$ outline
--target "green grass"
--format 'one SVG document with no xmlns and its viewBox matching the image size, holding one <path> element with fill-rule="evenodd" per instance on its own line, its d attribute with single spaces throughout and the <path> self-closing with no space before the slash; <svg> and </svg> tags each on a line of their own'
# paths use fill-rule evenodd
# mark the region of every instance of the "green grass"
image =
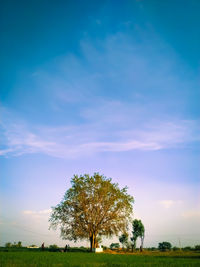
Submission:
<svg viewBox="0 0 200 267">
<path fill-rule="evenodd" d="M 65 266 L 72 267 L 114 267 L 143 266 L 147 267 L 152 266 L 158 267 L 167 266 L 188 267 L 193 266 L 200 267 L 200 253 L 156 253 L 152 253 L 135 255 L 127 254 L 104 254 L 82 253 L 75 253 L 43 252 L 0 252 L 0 267 L 41 267 L 39 266 L 48 267 L 61 267 Z"/>
</svg>

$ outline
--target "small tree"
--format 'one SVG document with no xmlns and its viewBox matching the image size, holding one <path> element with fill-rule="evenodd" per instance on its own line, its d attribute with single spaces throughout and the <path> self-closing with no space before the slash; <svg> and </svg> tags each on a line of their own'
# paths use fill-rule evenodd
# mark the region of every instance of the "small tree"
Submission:
<svg viewBox="0 0 200 267">
<path fill-rule="evenodd" d="M 122 244 L 123 249 L 126 245 L 127 248 L 128 244 L 128 235 L 129 234 L 126 233 L 122 234 L 119 238 L 120 243 L 122 243 Z"/>
<path fill-rule="evenodd" d="M 139 220 L 135 219 L 134 221 L 133 219 L 132 226 L 132 234 L 133 236 L 131 237 L 132 245 L 131 243 L 132 248 L 132 252 L 136 247 L 136 242 L 139 236 L 141 238 L 141 242 L 140 251 L 144 250 L 143 249 L 143 246 L 145 233 L 145 229 L 143 223 Z"/>
<path fill-rule="evenodd" d="M 158 248 L 160 251 L 164 251 L 171 250 L 172 246 L 170 242 L 165 242 L 167 241 L 160 243 L 159 242 Z"/>
<path fill-rule="evenodd" d="M 12 243 L 11 242 L 7 242 L 5 245 L 6 248 L 10 248 L 12 245 Z"/>
<path fill-rule="evenodd" d="M 22 242 L 20 241 L 18 241 L 17 246 L 19 248 L 23 247 L 22 246 Z"/>
<path fill-rule="evenodd" d="M 87 175 L 81 176 L 74 176 L 71 181 L 72 187 L 67 190 L 61 203 L 54 207 L 50 218 L 51 226 L 55 229 L 59 224 L 61 231 L 61 235 L 63 239 L 73 240 L 76 241 L 79 239 L 90 239 L 90 251 L 97 246 L 97 238 L 101 236 L 109 236 L 116 235 L 120 232 L 126 231 L 127 227 L 132 211 L 133 197 L 127 194 L 127 187 L 120 189 L 118 184 L 112 183 L 112 180 L 96 173 L 92 176 Z"/>
<path fill-rule="evenodd" d="M 16 247 L 15 248 L 17 247 L 17 243 L 15 241 L 12 245 L 12 247 Z"/>
</svg>

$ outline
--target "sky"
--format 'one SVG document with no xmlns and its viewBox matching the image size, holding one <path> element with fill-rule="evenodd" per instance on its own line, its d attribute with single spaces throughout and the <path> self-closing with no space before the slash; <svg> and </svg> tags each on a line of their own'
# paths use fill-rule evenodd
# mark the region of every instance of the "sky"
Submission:
<svg viewBox="0 0 200 267">
<path fill-rule="evenodd" d="M 91 174 L 98 172 L 118 183 L 120 187 L 128 186 L 128 192 L 135 198 L 133 218 L 141 219 L 146 229 L 145 246 L 157 246 L 159 242 L 168 241 L 174 246 L 193 246 L 200 243 L 200 231 L 198 226 L 200 222 L 200 102 L 200 22 L 199 18 L 200 2 L 196 1 L 122 0 L 47 1 L 43 0 L 25 1 L 3 0 L 0 5 L 1 42 L 0 115 L 0 245 L 10 242 L 22 241 L 24 245 L 56 244 L 62 246 L 71 242 L 60 240 L 59 231 L 48 230 L 51 207 L 57 205 L 70 185 L 70 180 L 74 174 Z M 107 245 L 119 239 L 114 236 L 112 240 L 104 240 L 103 244 Z M 75 246 L 88 245 L 88 242 L 78 242 Z"/>
</svg>

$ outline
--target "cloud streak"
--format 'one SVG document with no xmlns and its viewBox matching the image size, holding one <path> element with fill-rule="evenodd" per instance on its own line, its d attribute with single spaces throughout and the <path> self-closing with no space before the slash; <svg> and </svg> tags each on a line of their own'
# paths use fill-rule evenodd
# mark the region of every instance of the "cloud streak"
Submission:
<svg viewBox="0 0 200 267">
<path fill-rule="evenodd" d="M 49 215 L 51 211 L 51 209 L 47 209 L 38 211 L 29 210 L 25 210 L 24 209 L 23 214 L 28 215 L 44 215 L 48 214 Z"/>
<path fill-rule="evenodd" d="M 33 154 L 38 153 L 60 158 L 70 158 L 79 157 L 83 155 L 89 155 L 102 152 L 123 152 L 135 150 L 146 151 L 151 151 L 174 148 L 189 146 L 194 142 L 198 142 L 200 141 L 198 129 L 198 123 L 195 121 L 183 120 L 161 121 L 153 121 L 146 124 L 136 126 L 132 125 L 127 125 L 124 128 L 123 115 L 123 106 L 121 103 L 122 111 L 122 121 L 113 121 L 111 128 L 108 123 L 99 124 L 92 120 L 85 124 L 81 125 L 52 127 L 38 126 L 29 126 L 27 123 L 17 122 L 17 118 L 13 124 L 13 119 L 6 123 L 1 122 L 1 139 L 3 142 L 0 152 L 0 156 L 19 156 L 25 154 Z M 110 122 L 113 120 L 110 117 Z"/>
</svg>

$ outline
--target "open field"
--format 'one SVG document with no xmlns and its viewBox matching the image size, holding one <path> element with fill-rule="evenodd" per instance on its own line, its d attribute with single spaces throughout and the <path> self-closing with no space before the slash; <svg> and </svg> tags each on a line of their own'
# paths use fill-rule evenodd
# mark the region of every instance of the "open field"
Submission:
<svg viewBox="0 0 200 267">
<path fill-rule="evenodd" d="M 188 267 L 193 266 L 200 267 L 200 253 L 173 253 L 175 252 L 167 253 L 155 253 L 149 252 L 141 254 L 110 254 L 102 253 L 104 254 L 82 253 L 61 253 L 57 252 L 53 253 L 49 252 L 0 252 L 0 267 L 25 267 L 23 266 L 37 267 L 41 266 L 48 267 L 60 267 L 64 266 L 69 267 L 111 267 L 146 266 L 160 266 L 158 267 L 167 266 L 173 266 Z"/>
</svg>

